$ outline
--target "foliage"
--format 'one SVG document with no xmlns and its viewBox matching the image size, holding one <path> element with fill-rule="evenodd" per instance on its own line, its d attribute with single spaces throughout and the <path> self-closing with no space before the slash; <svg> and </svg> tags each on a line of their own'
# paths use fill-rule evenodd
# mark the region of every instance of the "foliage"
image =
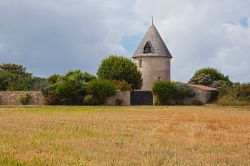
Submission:
<svg viewBox="0 0 250 166">
<path fill-rule="evenodd" d="M 235 98 L 239 100 L 246 101 L 248 101 L 250 104 L 250 83 L 246 84 L 242 84 L 238 86 L 235 87 L 235 92 L 234 90 L 235 96 Z"/>
<path fill-rule="evenodd" d="M 47 97 L 48 102 L 46 103 L 51 104 L 78 105 L 82 104 L 82 99 L 86 94 L 85 86 L 84 83 L 69 81 L 70 80 L 65 80 L 61 82 L 59 82 L 54 84 L 48 88 L 44 89 L 43 92 L 44 96 Z"/>
<path fill-rule="evenodd" d="M 21 94 L 20 101 L 23 105 L 27 105 L 29 102 L 31 97 L 30 94 L 26 93 L 22 95 Z"/>
<path fill-rule="evenodd" d="M 223 95 L 221 95 L 217 103 L 221 105 L 238 105 L 240 106 L 245 105 L 249 105 L 250 103 L 250 83 L 246 84 L 236 84 L 234 87 L 230 87 L 226 89 L 223 91 Z"/>
<path fill-rule="evenodd" d="M 183 100 L 187 97 L 193 97 L 195 94 L 195 92 L 189 87 L 185 84 L 178 82 L 159 81 L 157 82 L 155 82 L 153 86 L 153 92 L 157 97 L 156 105 L 165 105 L 170 104 L 170 100 L 173 100 L 175 104 L 180 105 L 184 104 L 183 103 Z"/>
<path fill-rule="evenodd" d="M 26 72 L 26 68 L 21 65 L 13 64 L 1 64 L 0 67 L 0 90 L 20 91 L 28 90 L 32 90 L 33 84 L 33 78 L 31 73 Z"/>
<path fill-rule="evenodd" d="M 0 71 L 0 90 L 4 91 L 8 89 L 9 84 L 14 78 L 14 74 L 2 71 Z"/>
<path fill-rule="evenodd" d="M 231 86 L 232 84 L 232 82 L 230 81 L 228 76 L 226 76 L 216 69 L 215 68 L 211 68 L 207 67 L 209 68 L 203 68 L 195 72 L 194 76 L 193 76 L 189 82 L 190 83 L 195 84 L 199 84 L 207 86 L 210 86 L 215 88 L 219 88 L 223 86 Z"/>
<path fill-rule="evenodd" d="M 242 106 L 249 105 L 249 102 L 240 100 L 233 98 L 233 96 L 229 95 L 225 95 L 227 96 L 224 96 L 220 98 L 219 99 L 217 102 L 217 104 L 225 106 Z"/>
<path fill-rule="evenodd" d="M 25 77 L 27 76 L 31 76 L 31 74 L 26 72 L 26 68 L 21 65 L 8 63 L 9 64 L 1 64 L 0 67 L 0 72 L 4 72 L 2 71 L 6 72 L 21 76 L 25 76 Z"/>
<path fill-rule="evenodd" d="M 95 105 L 98 105 L 98 101 L 92 96 L 94 95 L 86 95 L 83 100 L 83 104 L 86 105 L 91 105 L 89 106 L 93 105 L 91 106 Z"/>
<path fill-rule="evenodd" d="M 114 84 L 109 80 L 102 80 L 98 79 L 100 80 L 94 80 L 90 81 L 88 85 L 87 86 L 87 90 L 88 94 L 92 95 L 95 100 L 96 100 L 98 104 L 103 104 L 105 101 L 106 97 L 112 96 L 116 94 L 116 90 Z"/>
<path fill-rule="evenodd" d="M 46 78 L 34 77 L 32 79 L 32 88 L 31 89 L 35 91 L 39 91 L 49 86 L 49 82 Z"/>
<path fill-rule="evenodd" d="M 54 75 L 49 76 L 47 79 L 50 84 L 54 84 L 60 81 L 60 80 L 64 77 L 58 74 L 54 74 Z"/>
<path fill-rule="evenodd" d="M 93 76 L 85 72 L 81 72 L 80 70 L 73 70 L 75 71 L 71 71 L 67 72 L 65 76 L 54 75 L 49 78 L 51 84 L 52 82 L 53 84 L 43 90 L 43 94 L 46 98 L 47 104 L 56 104 L 77 105 L 81 105 L 83 102 L 83 98 L 87 95 L 86 88 L 87 83 L 91 80 L 95 79 L 95 76 Z"/>
<path fill-rule="evenodd" d="M 168 104 L 168 101 L 173 93 L 175 89 L 175 87 L 174 83 L 166 81 L 158 81 L 154 83 L 153 88 L 153 93 L 157 96 L 158 102 L 157 100 L 158 104 L 164 105 Z"/>
<path fill-rule="evenodd" d="M 103 60 L 97 72 L 97 74 L 100 79 L 115 80 L 125 81 L 131 84 L 132 88 L 135 89 L 140 89 L 142 85 L 142 79 L 141 74 L 138 70 L 137 67 L 130 59 L 120 56 L 111 55 Z"/>
<path fill-rule="evenodd" d="M 7 90 L 12 91 L 23 91 L 32 90 L 33 81 L 32 77 L 26 77 L 15 75 L 13 78 L 8 84 Z"/>
<path fill-rule="evenodd" d="M 68 80 L 80 82 L 82 81 L 84 82 L 88 82 L 92 80 L 96 79 L 96 77 L 86 72 L 82 72 L 79 70 L 72 70 L 74 71 L 70 71 L 66 73 L 65 78 Z"/>
<path fill-rule="evenodd" d="M 113 82 L 115 86 L 116 90 L 124 91 L 128 91 L 132 89 L 131 86 L 131 84 L 130 84 L 125 81 L 123 81 L 113 80 Z"/>
</svg>

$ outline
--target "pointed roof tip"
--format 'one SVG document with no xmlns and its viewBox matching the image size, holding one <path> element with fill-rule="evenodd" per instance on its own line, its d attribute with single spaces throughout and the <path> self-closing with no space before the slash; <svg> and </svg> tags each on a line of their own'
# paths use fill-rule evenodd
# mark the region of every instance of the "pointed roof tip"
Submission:
<svg viewBox="0 0 250 166">
<path fill-rule="evenodd" d="M 152 20 L 152 24 L 147 31 L 143 39 L 136 50 L 133 56 L 133 57 L 146 56 L 158 56 L 163 57 L 172 58 L 172 56 L 164 42 L 159 33 L 157 29 L 153 23 L 153 18 Z M 150 42 L 154 51 L 153 53 L 144 54 L 144 48 L 148 41 L 149 42 Z"/>
<path fill-rule="evenodd" d="M 154 25 L 154 17 L 152 15 L 152 25 Z"/>
</svg>

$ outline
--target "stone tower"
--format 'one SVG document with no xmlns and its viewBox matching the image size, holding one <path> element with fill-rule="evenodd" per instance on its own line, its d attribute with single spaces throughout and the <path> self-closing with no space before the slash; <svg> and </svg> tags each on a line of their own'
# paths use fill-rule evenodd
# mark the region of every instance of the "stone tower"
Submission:
<svg viewBox="0 0 250 166">
<path fill-rule="evenodd" d="M 154 81 L 163 80 L 170 81 L 171 63 L 171 59 L 172 57 L 169 51 L 153 23 L 152 24 L 143 39 L 133 56 L 133 59 L 142 75 L 143 83 L 141 90 L 147 91 L 150 90 L 151 92 Z"/>
</svg>

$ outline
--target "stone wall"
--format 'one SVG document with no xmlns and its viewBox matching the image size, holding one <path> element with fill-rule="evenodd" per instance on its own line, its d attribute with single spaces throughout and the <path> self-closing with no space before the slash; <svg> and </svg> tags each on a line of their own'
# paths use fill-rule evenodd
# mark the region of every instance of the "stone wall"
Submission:
<svg viewBox="0 0 250 166">
<path fill-rule="evenodd" d="M 45 103 L 45 99 L 41 92 L 39 91 L 0 91 L 0 105 L 21 105 L 20 98 L 23 94 L 30 94 L 31 96 L 30 103 L 29 101 L 28 105 L 44 105 Z M 188 84 L 188 86 L 194 90 L 195 94 L 195 96 L 191 98 L 187 98 L 182 101 L 182 104 L 187 105 L 191 105 L 196 100 L 197 100 L 205 104 L 211 102 L 213 98 L 215 93 L 213 93 L 218 91 L 216 89 L 200 85 L 196 85 Z M 104 105 L 110 106 L 114 106 L 118 104 L 116 102 L 118 98 L 122 101 L 121 105 L 124 106 L 130 106 L 131 104 L 131 92 L 129 91 L 120 91 L 114 96 L 107 98 L 105 103 Z M 171 101 L 172 104 L 176 103 L 176 101 Z M 154 102 L 156 99 L 154 95 L 154 97 Z"/>
<path fill-rule="evenodd" d="M 130 103 L 131 95 L 130 91 L 119 91 L 121 92 L 116 92 L 118 93 L 114 96 L 110 97 L 106 99 L 105 105 L 109 106 L 113 106 L 117 105 L 116 100 L 119 99 L 122 101 L 121 105 L 124 106 L 130 106 Z"/>
<path fill-rule="evenodd" d="M 29 94 L 31 97 L 29 102 L 28 105 L 43 105 L 45 104 L 45 100 L 43 94 L 42 96 L 42 92 L 38 91 L 0 91 L 0 105 L 22 105 L 20 101 L 20 97 L 24 94 Z"/>
<path fill-rule="evenodd" d="M 212 102 L 215 97 L 216 99 L 217 89 L 201 85 L 187 84 L 195 93 L 195 96 L 193 97 L 185 98 L 184 100 L 180 101 L 178 101 L 170 100 L 169 103 L 174 105 L 177 104 L 177 105 L 181 103 L 181 104 L 186 105 L 191 105 L 195 102 L 193 101 L 199 101 L 204 104 L 207 104 Z M 156 98 L 158 97 L 154 96 L 154 102 L 158 99 Z"/>
<path fill-rule="evenodd" d="M 188 84 L 189 87 L 194 90 L 195 94 L 196 94 L 194 98 L 195 99 L 199 100 L 200 101 L 205 104 L 207 103 L 211 103 L 214 99 L 215 98 L 217 97 L 218 93 L 217 89 L 214 88 L 201 85 Z"/>
</svg>

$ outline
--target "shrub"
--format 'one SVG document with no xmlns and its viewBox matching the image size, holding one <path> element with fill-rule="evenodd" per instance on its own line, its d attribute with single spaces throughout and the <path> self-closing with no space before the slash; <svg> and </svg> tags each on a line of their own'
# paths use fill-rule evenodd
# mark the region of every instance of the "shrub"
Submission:
<svg viewBox="0 0 250 166">
<path fill-rule="evenodd" d="M 112 81 L 108 80 L 91 80 L 87 86 L 87 90 L 88 94 L 92 95 L 94 99 L 99 103 L 97 104 L 102 104 L 104 103 L 106 98 L 110 96 L 112 96 L 116 94 L 116 90 L 114 85 Z"/>
<path fill-rule="evenodd" d="M 235 99 L 231 96 L 229 95 L 225 95 L 227 96 L 224 96 L 220 98 L 219 99 L 217 102 L 217 104 L 225 106 L 244 106 L 249 105 L 249 102 L 245 101 L 240 101 L 242 100 Z"/>
<path fill-rule="evenodd" d="M 114 81 L 113 82 L 115 86 L 116 90 L 125 91 L 131 90 L 132 88 L 131 89 L 131 84 L 130 84 L 125 81 L 112 80 Z"/>
<path fill-rule="evenodd" d="M 100 79 L 115 80 L 125 81 L 131 84 L 132 88 L 135 89 L 140 89 L 142 85 L 142 79 L 141 74 L 138 70 L 136 64 L 131 61 L 130 59 L 120 56 L 111 55 L 103 60 L 97 72 L 97 74 Z"/>
<path fill-rule="evenodd" d="M 198 84 L 206 86 L 210 86 L 213 82 L 213 81 L 210 75 L 207 75 L 203 73 L 199 74 L 195 74 L 189 82 L 189 83 L 194 84 Z"/>
<path fill-rule="evenodd" d="M 54 84 L 58 82 L 60 82 L 58 81 L 64 77 L 58 74 L 54 74 L 54 75 L 49 76 L 47 79 L 50 84 Z"/>
<path fill-rule="evenodd" d="M 60 80 L 53 84 L 43 90 L 43 95 L 44 95 L 47 102 L 47 104 L 57 105 L 61 104 L 68 105 L 82 105 L 85 95 L 87 95 L 86 89 L 86 85 L 87 85 L 89 81 L 95 79 L 95 76 L 93 76 L 85 72 L 81 72 L 80 70 L 74 70 L 76 71 L 71 71 L 67 72 L 65 76 L 60 76 Z"/>
<path fill-rule="evenodd" d="M 230 81 L 228 76 L 226 76 L 216 69 L 214 68 L 204 68 L 195 72 L 195 73 L 191 79 L 190 79 L 189 83 L 195 84 L 199 84 L 207 86 L 211 86 L 217 88 L 218 88 L 222 85 L 225 86 L 223 85 L 231 86 L 232 84 L 232 82 Z M 217 82 L 218 81 L 220 82 Z"/>
<path fill-rule="evenodd" d="M 247 84 L 238 84 L 234 87 L 227 88 L 224 92 L 223 95 L 222 94 L 217 102 L 217 103 L 221 105 L 233 105 L 238 106 L 249 105 L 250 103 L 250 85 L 249 83 Z"/>
<path fill-rule="evenodd" d="M 118 106 L 121 106 L 123 102 L 123 100 L 118 98 L 115 100 L 115 104 Z"/>
<path fill-rule="evenodd" d="M 168 104 L 168 101 L 173 93 L 175 89 L 175 87 L 174 83 L 169 82 L 165 81 L 158 81 L 154 83 L 153 88 L 153 92 L 157 97 L 157 101 L 159 105 L 164 105 Z"/>
<path fill-rule="evenodd" d="M 235 91 L 235 95 L 236 99 L 241 100 L 247 101 L 250 102 L 250 83 L 246 84 L 243 84 L 236 86 L 234 93 Z"/>
<path fill-rule="evenodd" d="M 23 105 L 27 105 L 29 102 L 31 97 L 30 94 L 24 93 L 26 94 L 21 95 L 20 100 L 20 101 Z"/>
<path fill-rule="evenodd" d="M 60 100 L 56 93 L 56 88 L 55 86 L 57 85 L 53 84 L 55 85 L 52 85 L 43 89 L 42 88 L 42 93 L 45 98 L 45 103 L 49 105 L 56 105 L 61 104 L 60 101 Z"/>
<path fill-rule="evenodd" d="M 158 81 L 159 82 L 155 82 L 153 86 L 153 93 L 157 96 L 156 105 L 163 105 L 170 104 L 183 105 L 183 100 L 187 97 L 192 97 L 196 94 L 195 93 L 188 85 L 182 83 L 176 82 Z"/>
</svg>

